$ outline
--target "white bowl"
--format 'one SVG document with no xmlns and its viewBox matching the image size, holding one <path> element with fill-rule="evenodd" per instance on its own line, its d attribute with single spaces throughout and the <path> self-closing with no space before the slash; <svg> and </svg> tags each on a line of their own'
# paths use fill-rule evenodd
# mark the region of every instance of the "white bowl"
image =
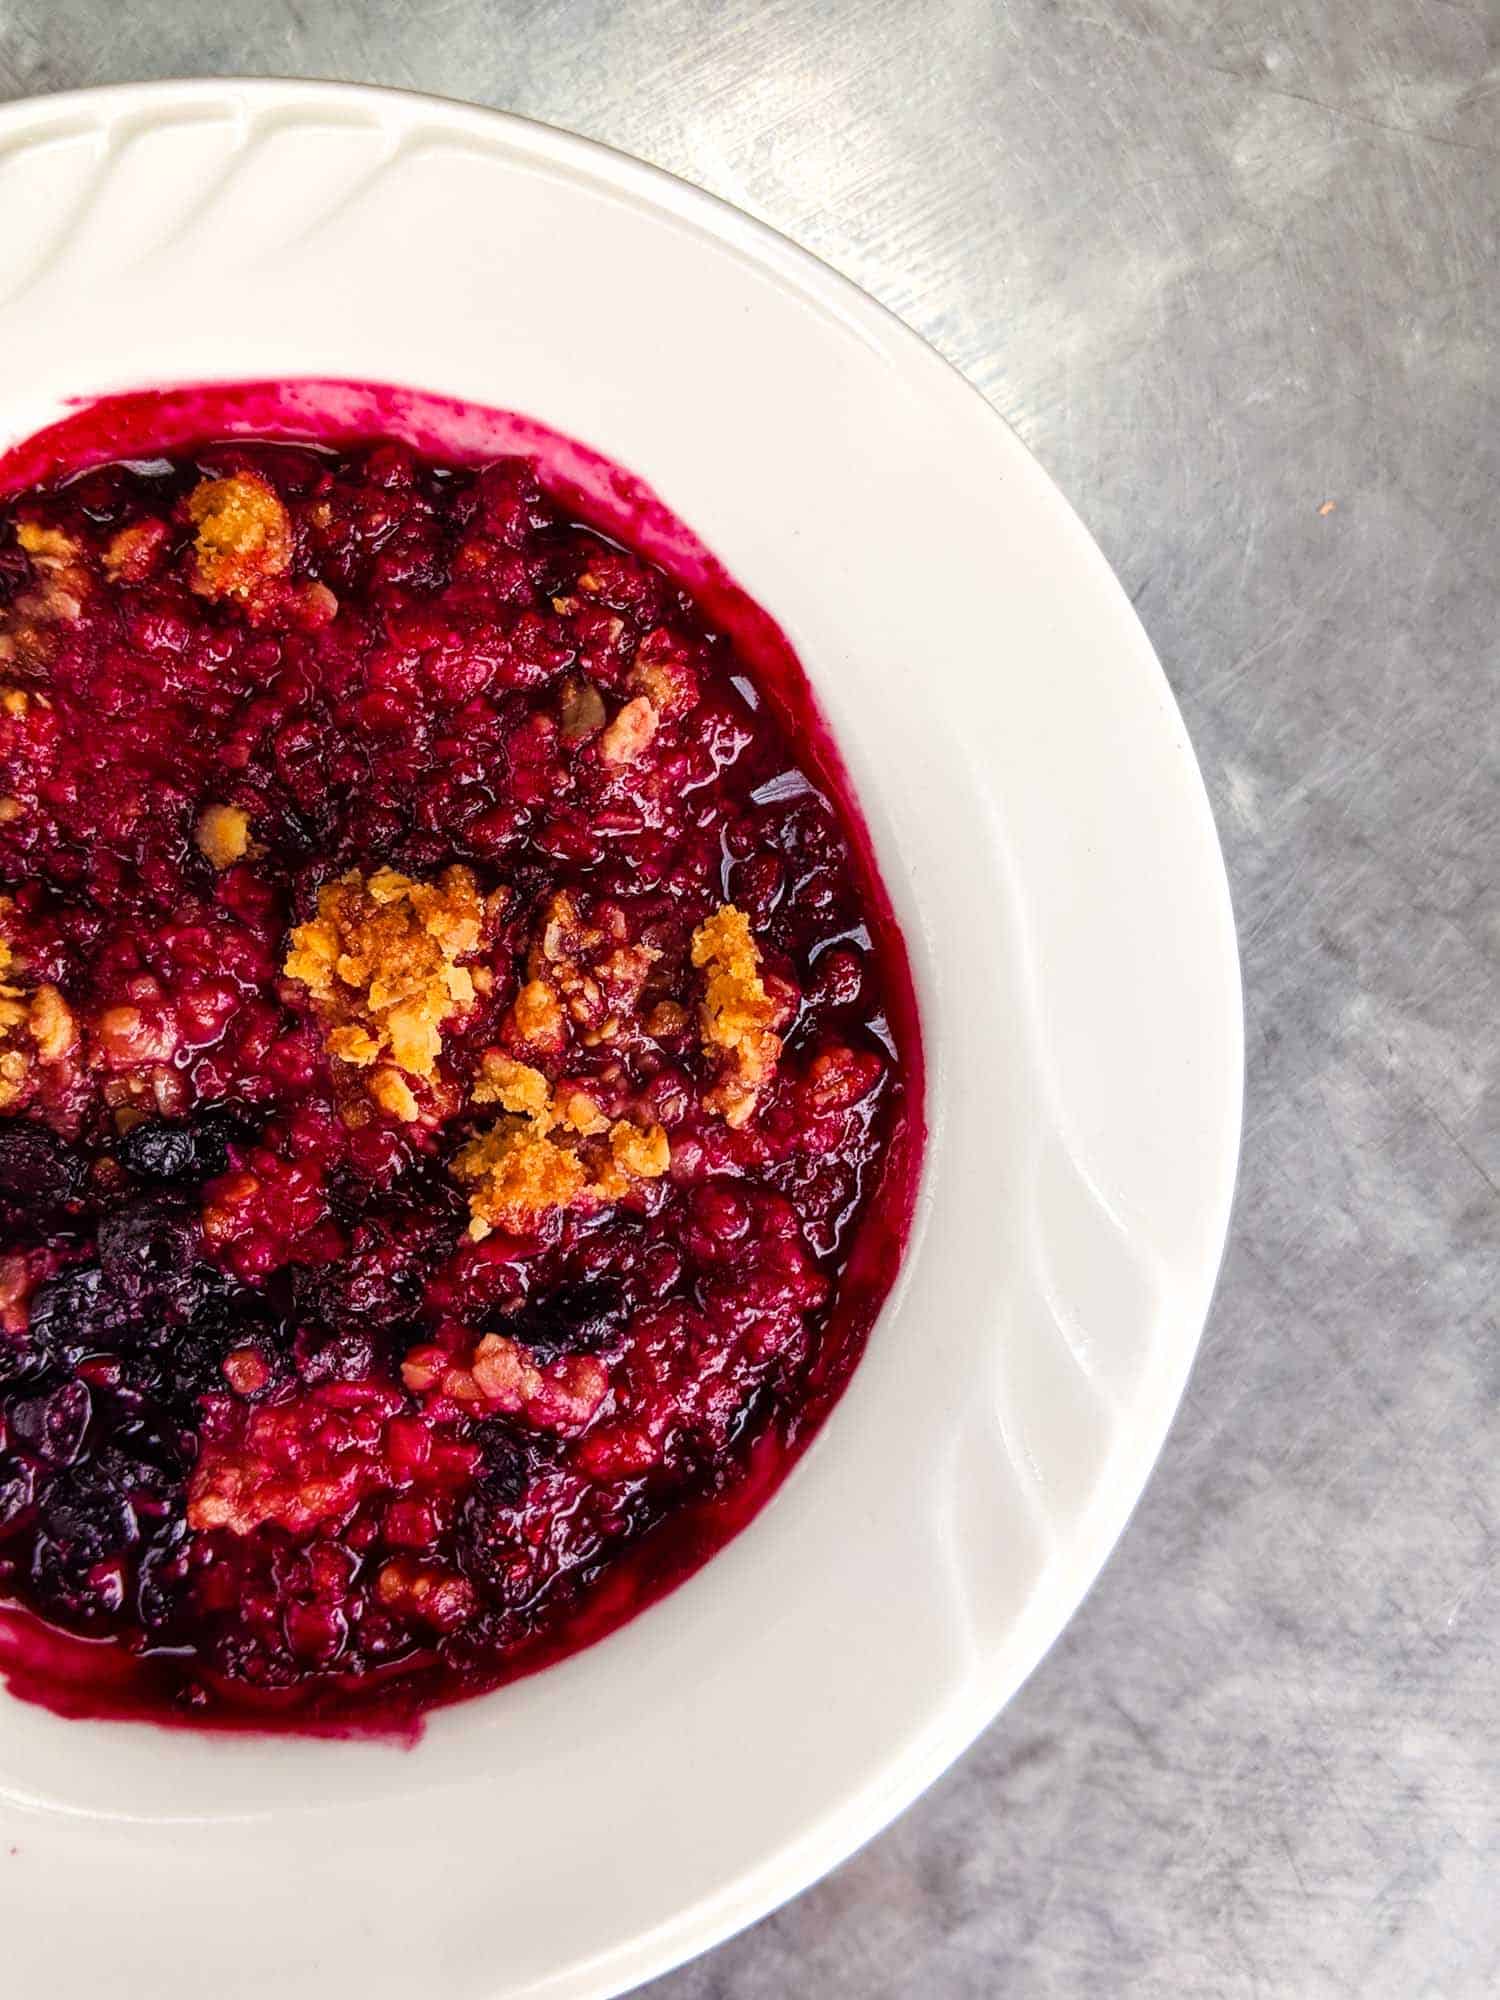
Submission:
<svg viewBox="0 0 1500 2000">
<path fill-rule="evenodd" d="M 705 1947 L 811 1882 L 906 1806 L 1003 1706 L 1075 1609 L 1138 1497 L 1186 1379 L 1223 1245 L 1237 1150 L 1243 1048 L 1237 962 L 1224 874 L 1201 781 L 1165 680 L 1123 594 L 1065 502 L 991 411 L 914 336 L 846 283 L 756 223 L 637 163 L 540 126 L 410 96 L 280 82 L 133 86 L 0 110 L 0 445 L 57 418 L 68 399 L 152 383 L 317 375 L 408 384 L 530 413 L 644 476 L 787 629 L 853 771 L 912 956 L 927 1041 L 930 1147 L 907 1263 L 851 1386 L 811 1450 L 754 1525 L 677 1592 L 595 1647 L 495 1695 L 436 1713 L 417 1748 L 73 1722 L 0 1696 L 0 1898 L 10 1990 L 68 1996 L 593 1996 L 615 1993 Z"/>
</svg>

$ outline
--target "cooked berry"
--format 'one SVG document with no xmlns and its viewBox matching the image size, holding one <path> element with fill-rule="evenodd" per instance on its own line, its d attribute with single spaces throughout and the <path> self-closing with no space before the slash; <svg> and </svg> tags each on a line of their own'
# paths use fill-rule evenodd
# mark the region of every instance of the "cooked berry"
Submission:
<svg viewBox="0 0 1500 2000">
<path fill-rule="evenodd" d="M 23 1117 L 0 1118 L 0 1222 L 30 1220 L 39 1224 L 76 1199 L 81 1190 L 84 1164 L 77 1152 L 45 1126 Z"/>
<path fill-rule="evenodd" d="M 57 1465 L 69 1464 L 79 1453 L 89 1423 L 92 1404 L 89 1390 L 85 1382 L 75 1380 L 62 1384 L 47 1394 L 13 1400 L 7 1410 L 7 1426 L 13 1443 L 28 1452 Z"/>
<path fill-rule="evenodd" d="M 546 1361 L 567 1352 L 593 1352 L 605 1347 L 621 1332 L 628 1312 L 623 1285 L 609 1279 L 582 1279 L 560 1286 L 543 1298 L 529 1303 L 502 1329 L 526 1345 L 537 1360 Z"/>
<path fill-rule="evenodd" d="M 231 1142 L 248 1138 L 248 1128 L 228 1115 L 209 1113 L 190 1123 L 147 1121 L 133 1127 L 120 1142 L 116 1153 L 120 1163 L 133 1175 L 146 1180 L 165 1181 L 189 1180 L 197 1184 L 226 1170 Z"/>
</svg>

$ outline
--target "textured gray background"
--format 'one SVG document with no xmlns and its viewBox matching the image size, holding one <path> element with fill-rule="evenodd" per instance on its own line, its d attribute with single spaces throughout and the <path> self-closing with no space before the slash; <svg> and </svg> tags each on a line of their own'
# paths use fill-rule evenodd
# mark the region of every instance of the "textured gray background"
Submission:
<svg viewBox="0 0 1500 2000">
<path fill-rule="evenodd" d="M 1148 1495 L 1104 1579 L 1051 1658 L 969 1757 L 893 1830 L 799 1903 L 649 1991 L 654 2000 L 977 2000 L 1220 1999 L 1463 2000 L 1500 1991 L 1500 1713 L 1492 1655 L 1500 1638 L 1500 1393 L 1495 1312 L 1500 1241 L 1500 894 L 1496 522 L 1500 496 L 1500 8 L 1477 0 L 1092 0 L 1092 4 L 648 0 L 639 6 L 335 0 L 0 0 L 0 96 L 131 77 L 241 71 L 330 75 L 424 87 L 537 115 L 643 155 L 766 217 L 888 302 L 976 381 L 1073 499 L 1134 596 L 1186 711 L 1229 857 L 1247 981 L 1249 1081 L 1244 1165 L 1233 1243 L 1189 1398 Z"/>
</svg>

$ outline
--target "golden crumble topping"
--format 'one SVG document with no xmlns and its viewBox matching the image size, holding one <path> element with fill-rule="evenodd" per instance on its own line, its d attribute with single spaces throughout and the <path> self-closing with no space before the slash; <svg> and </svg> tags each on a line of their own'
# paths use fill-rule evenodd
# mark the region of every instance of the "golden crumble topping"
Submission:
<svg viewBox="0 0 1500 2000">
<path fill-rule="evenodd" d="M 510 1011 L 510 1024 L 513 1032 L 520 1041 L 546 1054 L 560 1054 L 566 1045 L 567 1028 L 560 1001 L 543 979 L 531 979 L 521 988 Z"/>
<path fill-rule="evenodd" d="M 16 542 L 32 561 L 34 584 L 16 597 L 9 609 L 6 632 L 0 633 L 0 659 L 16 657 L 31 665 L 44 663 L 56 645 L 55 626 L 78 619 L 89 582 L 81 545 L 63 531 L 24 519 L 15 523 Z M 25 708 L 8 707 L 12 715 L 24 714 Z"/>
<path fill-rule="evenodd" d="M 253 596 L 265 583 L 288 572 L 292 557 L 292 528 L 287 510 L 270 482 L 257 473 L 243 472 L 202 482 L 188 498 L 188 514 L 196 529 L 194 588 L 209 598 L 233 597 L 243 600 Z"/>
<path fill-rule="evenodd" d="M 246 811 L 236 806 L 212 804 L 205 808 L 198 818 L 194 832 L 195 845 L 216 870 L 226 869 L 244 857 L 249 848 L 249 820 Z"/>
<path fill-rule="evenodd" d="M 307 987 L 323 1027 L 329 1054 L 352 1068 L 365 1069 L 380 1063 L 368 1086 L 375 1101 L 408 1123 L 418 1116 L 417 1100 L 399 1072 L 428 1081 L 434 1077 L 444 1023 L 474 1002 L 475 988 L 471 973 L 460 961 L 477 953 L 484 941 L 491 910 L 469 869 L 453 865 L 434 883 L 423 883 L 385 867 L 364 878 L 355 870 L 319 890 L 317 917 L 293 929 L 283 971 Z"/>
<path fill-rule="evenodd" d="M 777 1010 L 760 977 L 760 953 L 744 913 L 728 903 L 697 927 L 692 938 L 692 964 L 708 974 L 700 1015 L 700 1028 L 705 1048 L 722 1053 L 729 1060 L 725 1072 L 705 1100 L 709 1108 L 720 1112 L 731 1127 L 743 1126 L 754 1111 L 759 1092 L 773 1075 L 781 1050 L 780 1038 L 772 1029 Z"/>
<path fill-rule="evenodd" d="M 16 526 L 16 536 L 19 546 L 43 569 L 59 569 L 67 567 L 76 561 L 80 552 L 78 544 L 62 531 L 27 521 L 19 521 Z"/>
<path fill-rule="evenodd" d="M 139 583 L 149 575 L 170 534 L 165 522 L 155 520 L 147 520 L 122 527 L 112 536 L 103 553 L 103 567 L 108 578 L 113 582 Z"/>
<path fill-rule="evenodd" d="M 453 1162 L 454 1175 L 470 1188 L 470 1237 L 480 1241 L 496 1227 L 525 1234 L 550 1211 L 621 1199 L 636 1180 L 659 1178 L 671 1165 L 668 1136 L 659 1125 L 644 1131 L 624 1120 L 611 1123 L 585 1089 L 566 1085 L 555 1095 L 544 1073 L 494 1050 L 486 1053 L 472 1093 L 476 1104 L 498 1103 L 508 1115 L 464 1144 Z M 596 1154 L 593 1169 L 576 1148 L 577 1139 L 599 1139 L 609 1134 L 609 1152 Z"/>
<path fill-rule="evenodd" d="M 575 1152 L 554 1142 L 543 1125 L 529 1118 L 508 1117 L 464 1144 L 452 1163 L 455 1176 L 469 1187 L 470 1237 L 480 1241 L 496 1227 L 522 1234 L 529 1232 L 548 1212 L 572 1207 L 589 1187 L 589 1171 Z"/>
<path fill-rule="evenodd" d="M 537 1069 L 496 1052 L 489 1052 L 482 1060 L 480 1076 L 475 1083 L 472 1094 L 475 1103 L 497 1103 L 507 1112 L 539 1118 L 549 1118 L 551 1107 L 551 1088 L 545 1075 Z"/>
<path fill-rule="evenodd" d="M 73 1013 L 57 987 L 47 982 L 28 992 L 18 980 L 19 969 L 10 944 L 0 936 L 0 1111 L 9 1111 L 21 1102 L 39 1064 L 60 1064 L 77 1051 L 78 1033 Z"/>
</svg>

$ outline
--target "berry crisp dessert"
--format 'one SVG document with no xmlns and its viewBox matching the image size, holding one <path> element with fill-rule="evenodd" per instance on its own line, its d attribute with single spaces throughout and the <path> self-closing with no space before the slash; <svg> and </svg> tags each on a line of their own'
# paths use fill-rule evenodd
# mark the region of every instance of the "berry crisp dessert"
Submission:
<svg viewBox="0 0 1500 2000">
<path fill-rule="evenodd" d="M 730 632 L 686 580 L 583 513 L 535 455 L 466 463 L 389 439 L 208 437 L 162 450 L 83 454 L 0 498 L 0 1601 L 11 1690 L 69 1713 L 301 1728 L 376 1726 L 496 1685 L 594 1639 L 685 1575 L 753 1514 L 838 1397 L 897 1267 L 920 1140 L 920 1056 L 904 954 L 856 812 L 806 694 Z"/>
</svg>

